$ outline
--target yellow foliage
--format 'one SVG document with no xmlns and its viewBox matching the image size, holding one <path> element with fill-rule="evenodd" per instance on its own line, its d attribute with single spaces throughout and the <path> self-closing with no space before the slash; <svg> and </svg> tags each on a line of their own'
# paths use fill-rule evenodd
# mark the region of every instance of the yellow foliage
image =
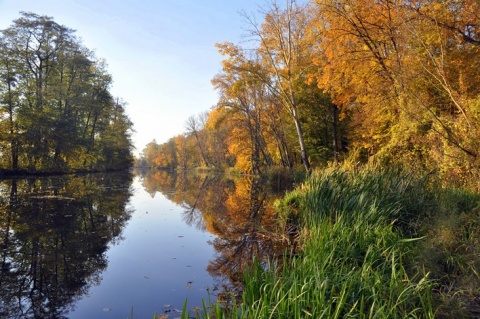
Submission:
<svg viewBox="0 0 480 319">
<path fill-rule="evenodd" d="M 478 24 L 480 5 L 478 1 L 421 1 L 406 4 L 402 1 L 380 1 L 358 0 L 343 1 L 329 0 L 316 0 L 313 26 L 323 35 L 317 52 L 324 59 L 316 58 L 318 85 L 329 92 L 334 100 L 351 119 L 351 138 L 353 145 L 368 149 L 368 154 L 378 154 L 408 163 L 420 163 L 425 167 L 448 167 L 449 172 L 467 172 L 466 167 L 474 167 L 478 157 L 480 124 L 472 102 L 480 97 L 480 41 L 479 33 L 469 26 Z"/>
</svg>

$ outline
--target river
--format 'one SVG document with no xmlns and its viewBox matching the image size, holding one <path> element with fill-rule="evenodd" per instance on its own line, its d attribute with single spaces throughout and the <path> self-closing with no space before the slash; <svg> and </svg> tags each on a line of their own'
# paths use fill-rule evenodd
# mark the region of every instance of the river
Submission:
<svg viewBox="0 0 480 319">
<path fill-rule="evenodd" d="M 284 192 L 252 177 L 234 178 L 221 175 L 157 172 L 150 171 L 135 175 L 114 173 L 40 178 L 2 180 L 0 184 L 0 252 L 1 258 L 0 287 L 0 318 L 127 318 L 133 313 L 135 318 L 151 318 L 155 312 L 167 318 L 179 318 L 184 301 L 188 299 L 188 310 L 202 308 L 202 300 L 227 300 L 241 288 L 240 280 L 244 270 L 254 257 L 262 259 L 282 253 L 284 246 L 275 235 L 273 201 Z"/>
</svg>

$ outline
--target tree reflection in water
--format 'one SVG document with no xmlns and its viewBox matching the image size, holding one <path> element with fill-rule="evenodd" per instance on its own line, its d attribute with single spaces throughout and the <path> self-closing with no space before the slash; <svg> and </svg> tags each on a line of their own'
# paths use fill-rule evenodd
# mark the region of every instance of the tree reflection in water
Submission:
<svg viewBox="0 0 480 319">
<path fill-rule="evenodd" d="M 165 171 L 148 172 L 144 177 L 144 185 L 150 194 L 160 191 L 170 200 L 184 207 L 184 220 L 188 224 L 208 231 L 216 236 L 212 243 L 216 251 L 216 258 L 210 262 L 207 271 L 217 280 L 218 286 L 213 288 L 220 299 L 228 302 L 233 294 L 237 295 L 241 288 L 241 279 L 246 268 L 255 259 L 265 261 L 273 256 L 282 255 L 287 243 L 275 236 L 275 213 L 273 207 L 273 203 L 285 190 L 273 190 L 257 179 L 250 176 L 236 178 L 213 174 L 195 174 L 184 172 L 176 174 Z"/>
<path fill-rule="evenodd" d="M 59 177 L 32 179 L 6 180 L 0 182 L 0 267 L 0 318 L 66 318 L 75 301 L 80 299 L 88 292 L 89 286 L 100 284 L 102 271 L 107 267 L 106 252 L 109 244 L 118 242 L 121 238 L 121 232 L 133 212 L 125 209 L 131 195 L 130 186 L 132 178 L 130 174 L 97 174 L 72 177 Z"/>
</svg>

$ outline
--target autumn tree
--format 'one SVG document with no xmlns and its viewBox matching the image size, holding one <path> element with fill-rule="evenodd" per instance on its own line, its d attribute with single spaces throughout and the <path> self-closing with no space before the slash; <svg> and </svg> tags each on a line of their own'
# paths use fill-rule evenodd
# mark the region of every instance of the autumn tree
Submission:
<svg viewBox="0 0 480 319">
<path fill-rule="evenodd" d="M 202 113 L 197 116 L 193 115 L 188 118 L 185 124 L 185 127 L 187 131 L 187 134 L 194 136 L 197 143 L 197 146 L 200 152 L 204 165 L 208 167 L 211 163 L 209 157 L 206 147 L 206 137 L 203 131 L 203 128 L 207 119 L 208 115 L 207 113 Z"/>
<path fill-rule="evenodd" d="M 230 151 L 228 142 L 231 126 L 228 110 L 224 108 L 214 108 L 208 113 L 208 117 L 204 129 L 207 135 L 210 157 L 214 166 L 220 168 L 234 167 L 236 160 L 235 154 Z"/>
<path fill-rule="evenodd" d="M 444 29 L 453 36 L 459 38 L 464 42 L 477 46 L 480 46 L 480 31 L 478 27 L 480 18 L 480 2 L 473 0 L 456 0 L 430 1 L 422 0 L 424 1 L 406 2 L 401 4 L 414 11 L 417 16 L 429 21 L 430 24 Z"/>
<path fill-rule="evenodd" d="M 251 60 L 241 59 L 246 62 L 239 65 L 234 64 L 224 61 L 223 66 L 223 72 L 214 77 L 212 83 L 216 89 L 220 92 L 220 98 L 217 107 L 226 108 L 229 115 L 229 120 L 236 123 L 234 130 L 230 136 L 231 142 L 231 147 L 236 148 L 237 160 L 240 161 L 240 166 L 245 170 L 256 174 L 260 173 L 261 162 L 265 162 L 268 167 L 273 164 L 272 159 L 268 151 L 265 139 L 263 135 L 264 130 L 262 126 L 266 102 L 268 94 L 268 89 L 264 83 L 254 74 L 260 72 L 252 69 L 259 67 Z M 231 47 L 224 43 L 223 48 Z M 217 47 L 222 48 L 222 44 Z M 238 50 L 236 54 L 241 54 Z"/>
<path fill-rule="evenodd" d="M 188 143 L 188 139 L 182 134 L 181 134 L 174 137 L 174 143 L 176 147 L 176 156 L 178 164 L 179 167 L 184 169 L 188 167 L 189 151 Z"/>
<path fill-rule="evenodd" d="M 291 116 L 295 125 L 299 144 L 302 162 L 307 172 L 311 170 L 304 139 L 304 135 L 298 109 L 298 97 L 295 88 L 295 83 L 301 78 L 306 76 L 306 69 L 311 62 L 310 49 L 311 45 L 305 36 L 309 20 L 306 10 L 294 0 L 287 0 L 284 10 L 274 1 L 270 2 L 270 7 L 262 12 L 265 21 L 259 26 L 254 19 L 246 14 L 243 15 L 251 27 L 251 36 L 259 42 L 258 52 L 266 69 L 273 80 L 265 78 L 262 73 L 255 73 L 269 88 L 272 94 L 276 95 Z"/>
<path fill-rule="evenodd" d="M 478 46 L 474 42 L 475 35 L 472 28 L 472 17 L 478 14 L 478 5 L 465 1 L 422 1 L 411 3 L 400 1 L 379 1 L 349 0 L 343 1 L 317 0 L 316 5 L 317 18 L 313 20 L 313 27 L 323 35 L 319 45 L 317 58 L 319 85 L 333 96 L 335 102 L 342 106 L 342 111 L 352 113 L 352 138 L 357 146 L 365 150 L 368 155 L 375 155 L 385 159 L 402 160 L 408 164 L 430 169 L 439 167 L 448 162 L 456 162 L 455 166 L 474 165 L 478 156 L 476 142 L 478 134 L 478 119 L 474 110 L 478 96 L 477 77 L 473 75 L 471 66 L 478 64 Z M 457 31 L 464 27 L 463 33 Z"/>
<path fill-rule="evenodd" d="M 270 95 L 270 99 L 267 101 L 265 113 L 266 139 L 270 149 L 274 145 L 276 149 L 270 151 L 276 164 L 284 168 L 291 169 L 295 165 L 294 144 L 291 138 L 289 138 L 292 134 L 289 132 L 291 127 L 289 119 L 290 119 L 289 115 L 285 112 L 283 106 L 276 96 Z"/>
<path fill-rule="evenodd" d="M 480 65 L 480 50 L 478 29 L 480 13 L 480 4 L 476 1 L 455 1 L 419 1 L 414 5 L 408 3 L 408 11 L 417 22 L 408 26 L 411 45 L 415 47 L 417 55 L 409 56 L 413 62 L 422 68 L 409 68 L 408 71 L 417 70 L 410 78 L 410 83 L 412 100 L 425 110 L 424 121 L 429 129 L 426 136 L 431 147 L 431 157 L 440 168 L 443 177 L 464 183 L 477 179 L 480 175 L 478 167 L 480 126 L 479 116 L 480 80 L 476 71 Z"/>
</svg>

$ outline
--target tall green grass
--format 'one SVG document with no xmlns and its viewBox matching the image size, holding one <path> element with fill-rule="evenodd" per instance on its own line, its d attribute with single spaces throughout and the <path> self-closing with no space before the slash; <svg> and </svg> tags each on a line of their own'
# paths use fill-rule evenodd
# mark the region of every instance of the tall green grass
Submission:
<svg viewBox="0 0 480 319">
<path fill-rule="evenodd" d="M 433 187 L 427 179 L 408 174 L 398 168 L 384 168 L 376 166 L 370 166 L 359 169 L 336 167 L 316 172 L 302 185 L 278 202 L 279 218 L 286 227 L 293 224 L 298 231 L 298 236 L 294 251 L 288 252 L 282 261 L 277 260 L 264 264 L 256 261 L 246 273 L 241 304 L 230 309 L 221 308 L 218 304 L 212 309 L 197 314 L 197 318 L 329 318 L 434 318 L 439 308 L 434 301 L 434 289 L 439 290 L 439 278 L 431 276 L 422 265 L 428 266 L 427 262 L 418 263 L 418 255 L 428 233 L 424 230 L 425 221 L 442 211 L 453 211 L 462 205 L 467 205 L 469 210 L 479 204 L 478 195 L 469 197 L 457 192 L 449 193 Z"/>
<path fill-rule="evenodd" d="M 258 263 L 253 266 L 253 274 L 247 274 L 241 309 L 242 318 L 434 318 L 431 297 L 431 284 L 426 275 L 409 272 L 408 261 L 412 260 L 413 245 L 416 238 L 404 238 L 402 229 L 407 227 L 419 212 L 428 208 L 429 202 L 422 194 L 426 182 L 404 174 L 398 169 L 381 170 L 377 168 L 356 171 L 334 168 L 315 173 L 302 187 L 287 195 L 279 205 L 285 221 L 298 223 L 301 229 L 299 249 L 295 258 L 285 260 L 280 272 L 272 271 L 276 267 L 263 268 Z"/>
</svg>

